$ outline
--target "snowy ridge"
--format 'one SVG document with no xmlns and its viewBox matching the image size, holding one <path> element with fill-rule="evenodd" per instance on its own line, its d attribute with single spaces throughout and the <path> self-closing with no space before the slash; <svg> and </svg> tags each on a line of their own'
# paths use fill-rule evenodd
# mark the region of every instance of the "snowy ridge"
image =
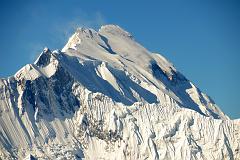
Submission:
<svg viewBox="0 0 240 160">
<path fill-rule="evenodd" d="M 92 29 L 81 28 L 76 31 L 62 50 L 51 51 L 46 48 L 44 50 L 33 64 L 29 64 L 22 68 L 12 77 L 0 80 L 0 159 L 21 159 L 25 158 L 52 159 L 176 159 L 240 159 L 240 121 L 229 119 L 206 94 L 202 93 L 195 85 L 186 78 L 167 60 L 159 54 L 152 53 L 136 42 L 131 34 L 116 25 L 101 26 L 99 32 Z"/>
</svg>

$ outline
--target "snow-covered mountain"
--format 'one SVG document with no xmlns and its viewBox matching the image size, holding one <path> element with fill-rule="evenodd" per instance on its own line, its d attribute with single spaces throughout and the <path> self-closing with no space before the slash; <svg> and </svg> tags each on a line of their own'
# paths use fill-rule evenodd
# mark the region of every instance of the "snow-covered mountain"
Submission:
<svg viewBox="0 0 240 160">
<path fill-rule="evenodd" d="M 44 159 L 170 159 L 240 159 L 240 120 L 230 120 L 218 107 L 210 97 L 203 93 L 190 81 L 179 72 L 175 68 L 170 62 L 158 53 L 152 53 L 136 42 L 131 34 L 116 25 L 107 25 L 101 27 L 98 32 L 92 29 L 80 28 L 72 35 L 63 49 L 52 51 L 46 48 L 44 50 L 33 64 L 28 64 L 21 69 L 13 76 L 6 79 L 0 79 L 0 159 L 31 159 L 35 158 Z"/>
</svg>

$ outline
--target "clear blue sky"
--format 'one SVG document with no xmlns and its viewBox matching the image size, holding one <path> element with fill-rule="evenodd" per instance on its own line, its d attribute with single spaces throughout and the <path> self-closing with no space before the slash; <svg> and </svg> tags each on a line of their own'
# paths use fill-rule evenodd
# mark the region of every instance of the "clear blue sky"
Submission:
<svg viewBox="0 0 240 160">
<path fill-rule="evenodd" d="M 32 63 L 38 54 L 42 51 L 45 45 L 52 49 L 61 49 L 77 26 L 89 26 L 96 29 L 103 24 L 116 24 L 122 27 L 134 35 L 135 39 L 151 51 L 161 53 L 174 63 L 178 70 L 182 72 L 187 78 L 191 80 L 203 91 L 210 95 L 225 113 L 232 118 L 240 118 L 240 29 L 240 2 L 231 0 L 161 0 L 134 0 L 120 0 L 116 1 L 108 0 L 60 0 L 38 0 L 40 1 L 0 0 L 0 7 L 0 77 L 6 77 L 12 75 L 21 67 L 27 63 Z"/>
</svg>

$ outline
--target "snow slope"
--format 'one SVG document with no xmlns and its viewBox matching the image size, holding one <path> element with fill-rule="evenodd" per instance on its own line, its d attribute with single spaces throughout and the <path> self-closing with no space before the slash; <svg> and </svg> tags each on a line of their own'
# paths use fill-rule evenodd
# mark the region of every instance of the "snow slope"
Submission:
<svg viewBox="0 0 240 160">
<path fill-rule="evenodd" d="M 203 93 L 190 81 L 185 77 L 166 59 L 158 53 L 152 53 L 136 42 L 131 34 L 116 25 L 104 25 L 97 31 L 92 29 L 80 28 L 72 35 L 62 50 L 51 51 L 45 48 L 36 61 L 23 67 L 14 76 L 0 80 L 0 158 L 5 159 L 21 159 L 25 158 L 54 159 L 190 159 L 240 159 L 240 120 L 230 120 L 218 107 L 210 97 Z"/>
</svg>

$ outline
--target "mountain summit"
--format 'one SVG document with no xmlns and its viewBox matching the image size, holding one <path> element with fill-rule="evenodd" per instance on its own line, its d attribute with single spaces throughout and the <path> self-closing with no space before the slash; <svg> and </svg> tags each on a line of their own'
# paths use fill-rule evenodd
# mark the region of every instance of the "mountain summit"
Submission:
<svg viewBox="0 0 240 160">
<path fill-rule="evenodd" d="M 80 28 L 76 30 L 62 50 L 52 51 L 46 47 L 33 64 L 28 64 L 21 69 L 12 77 L 0 80 L 0 159 L 22 159 L 26 157 L 42 159 L 176 159 L 240 159 L 240 120 L 230 120 L 218 107 L 210 97 L 200 91 L 194 84 L 178 71 L 168 60 L 158 53 L 152 53 L 135 41 L 132 35 L 117 25 L 104 25 L 97 31 L 86 28 Z"/>
<path fill-rule="evenodd" d="M 172 63 L 171 63 L 162 56 L 160 54 L 152 53 L 136 42 L 129 33 L 118 26 L 114 25 L 107 25 L 101 27 L 98 32 L 91 29 L 80 28 L 69 40 L 65 47 L 63 48 L 62 52 L 70 56 L 86 61 L 95 60 L 103 62 L 110 67 L 124 71 L 126 73 L 132 73 L 135 78 L 140 81 L 139 86 L 140 86 L 157 96 L 159 101 L 161 100 L 160 95 L 157 94 L 158 90 L 164 93 L 164 96 L 167 96 L 176 102 L 182 105 L 182 107 L 189 108 L 197 111 L 201 114 L 214 117 L 215 118 L 228 119 L 228 117 L 224 115 L 210 98 L 198 89 L 180 73 L 175 69 Z M 111 84 L 111 80 L 106 77 L 104 80 Z M 119 84 L 121 84 L 121 77 L 119 77 Z M 119 86 L 120 89 L 124 90 L 124 87 Z M 148 85 L 144 87 L 144 83 Z M 164 99 L 162 103 L 166 102 Z M 130 88 L 132 87 L 128 86 L 126 87 Z"/>
</svg>

